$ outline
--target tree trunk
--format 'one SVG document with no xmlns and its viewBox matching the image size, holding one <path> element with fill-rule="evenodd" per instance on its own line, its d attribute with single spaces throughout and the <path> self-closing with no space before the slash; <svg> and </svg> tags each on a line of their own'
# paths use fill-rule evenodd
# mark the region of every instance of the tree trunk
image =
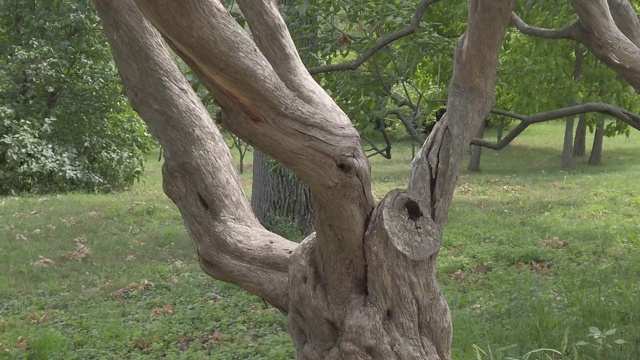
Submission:
<svg viewBox="0 0 640 360">
<path fill-rule="evenodd" d="M 562 163 L 561 168 L 564 170 L 570 170 L 574 168 L 573 151 L 573 133 L 575 117 L 574 115 L 567 117 L 563 147 Z M 573 79 L 576 83 L 580 81 L 582 73 L 582 67 L 584 56 L 584 51 L 580 45 L 581 44 L 575 44 L 575 62 L 573 74 Z M 574 99 L 570 105 L 573 106 L 577 105 Z"/>
<path fill-rule="evenodd" d="M 597 126 L 595 131 L 593 144 L 590 156 L 588 163 L 590 165 L 597 165 L 601 164 L 602 153 L 603 145 L 604 134 L 605 124 L 602 120 Z"/>
<path fill-rule="evenodd" d="M 562 170 L 570 170 L 574 168 L 573 151 L 573 134 L 574 120 L 574 116 L 569 116 L 566 120 L 565 132 L 564 137 L 562 158 L 562 162 L 561 166 Z"/>
<path fill-rule="evenodd" d="M 575 138 L 573 146 L 573 157 L 584 157 L 586 150 L 586 144 L 587 122 L 587 118 L 586 114 L 581 114 L 576 128 L 575 134 Z"/>
<path fill-rule="evenodd" d="M 312 201 L 310 191 L 293 172 L 279 164 L 275 160 L 271 159 L 258 150 L 254 150 L 253 157 L 253 180 L 251 201 L 253 210 L 256 216 L 266 229 L 273 231 L 284 221 L 293 221 L 305 236 L 313 232 L 313 218 Z"/>
<path fill-rule="evenodd" d="M 305 236 L 313 232 L 313 207 L 309 189 L 293 172 L 266 156 L 261 152 L 255 149 L 253 157 L 253 171 L 252 194 L 251 202 L 254 213 L 266 229 L 273 231 L 284 222 L 294 222 Z M 277 4 L 288 6 L 292 4 L 294 0 L 278 0 Z"/>
<path fill-rule="evenodd" d="M 251 27 L 253 38 L 249 37 L 218 1 L 199 0 L 119 0 L 94 0 L 130 101 L 165 148 L 164 189 L 180 210 L 204 271 L 214 277 L 235 284 L 259 296 L 286 313 L 298 359 L 356 359 L 451 360 L 451 317 L 434 272 L 447 216 L 466 148 L 493 105 L 498 55 L 514 1 L 501 0 L 470 0 L 468 27 L 457 48 L 447 107 L 448 112 L 435 127 L 412 164 L 410 190 L 392 190 L 377 207 L 372 197 L 370 167 L 356 130 L 347 116 L 310 76 L 295 49 L 275 5 L 270 2 L 240 0 L 236 1 Z M 308 185 L 314 196 L 316 232 L 297 245 L 265 230 L 252 214 L 224 139 L 169 55 L 162 39 L 188 64 L 221 106 L 221 124 L 250 144 L 289 167 Z"/>
<path fill-rule="evenodd" d="M 471 172 L 481 172 L 480 164 L 482 147 L 475 145 L 470 145 L 470 157 L 467 170 Z M 486 127 L 486 121 L 484 121 L 478 130 L 477 135 L 476 133 L 476 138 L 483 139 L 485 127 Z"/>
</svg>

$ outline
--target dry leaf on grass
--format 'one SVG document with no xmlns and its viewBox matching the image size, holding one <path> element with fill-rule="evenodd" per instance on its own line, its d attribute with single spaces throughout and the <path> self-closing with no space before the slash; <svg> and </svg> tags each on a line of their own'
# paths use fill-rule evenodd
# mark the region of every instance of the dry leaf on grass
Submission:
<svg viewBox="0 0 640 360">
<path fill-rule="evenodd" d="M 90 248 L 89 248 L 85 245 L 79 242 L 77 242 L 77 248 L 73 251 L 68 252 L 64 255 L 66 259 L 73 260 L 81 260 L 88 256 L 91 252 Z"/>
<path fill-rule="evenodd" d="M 39 255 L 38 258 L 39 259 L 32 264 L 37 265 L 46 266 L 53 265 L 54 263 L 54 261 L 50 259 L 46 258 L 41 255 Z"/>
<path fill-rule="evenodd" d="M 158 306 L 153 308 L 152 315 L 154 316 L 158 316 L 174 314 L 173 313 L 174 308 L 173 305 L 169 304 L 168 306 L 162 307 Z"/>
<path fill-rule="evenodd" d="M 49 318 L 51 314 L 50 313 L 46 313 L 39 317 L 35 316 L 37 315 L 32 315 L 32 314 L 28 316 L 28 322 L 32 324 L 41 324 L 47 321 Z"/>
<path fill-rule="evenodd" d="M 19 349 L 26 349 L 28 346 L 28 344 L 25 338 L 21 336 L 17 338 L 16 348 Z"/>
<path fill-rule="evenodd" d="M 146 279 L 144 279 L 139 282 L 134 282 L 130 283 L 127 287 L 122 288 L 110 294 L 110 298 L 115 300 L 116 299 L 122 299 L 125 295 L 141 290 L 148 290 L 153 288 L 154 284 Z"/>
<path fill-rule="evenodd" d="M 69 226 L 75 224 L 75 218 L 73 217 L 69 217 L 60 220 L 66 225 Z"/>
</svg>

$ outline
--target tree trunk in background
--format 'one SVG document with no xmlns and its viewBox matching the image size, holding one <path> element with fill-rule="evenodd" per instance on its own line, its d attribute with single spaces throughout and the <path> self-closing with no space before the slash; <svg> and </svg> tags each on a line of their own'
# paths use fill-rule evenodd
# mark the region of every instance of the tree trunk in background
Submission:
<svg viewBox="0 0 640 360">
<path fill-rule="evenodd" d="M 473 172 L 481 172 L 480 164 L 482 147 L 474 145 L 470 145 L 471 150 L 470 153 L 470 157 L 468 165 L 468 171 Z M 481 125 L 475 137 L 482 139 L 484 135 L 484 131 L 486 126 L 486 119 Z"/>
<path fill-rule="evenodd" d="M 562 159 L 562 164 L 561 166 L 562 170 L 570 170 L 574 168 L 573 151 L 573 134 L 574 120 L 574 116 L 569 116 L 566 121 L 565 134 L 564 139 Z"/>
<path fill-rule="evenodd" d="M 567 118 L 563 148 L 562 163 L 561 168 L 564 170 L 569 170 L 574 168 L 573 153 L 574 153 L 573 144 L 574 139 L 573 132 L 575 117 L 571 116 Z M 575 63 L 573 75 L 573 79 L 577 84 L 581 78 L 583 58 L 584 58 L 584 50 L 579 43 L 576 43 L 574 53 L 575 51 Z M 576 101 L 572 99 L 571 106 L 577 105 Z"/>
<path fill-rule="evenodd" d="M 576 128 L 574 144 L 573 145 L 573 157 L 584 157 L 586 150 L 586 143 L 587 123 L 587 119 L 586 114 L 581 114 Z"/>
<path fill-rule="evenodd" d="M 601 164 L 602 151 L 605 125 L 604 121 L 601 121 L 597 126 L 594 136 L 594 140 L 590 156 L 588 163 L 590 165 L 597 165 Z"/>
<path fill-rule="evenodd" d="M 313 232 L 313 212 L 310 191 L 294 173 L 257 150 L 254 150 L 253 161 L 253 181 L 251 202 L 253 211 L 260 222 L 269 230 L 274 231 L 282 219 L 291 219 L 302 231 L 305 235 Z"/>
<path fill-rule="evenodd" d="M 251 202 L 254 213 L 261 223 L 269 230 L 274 231 L 281 221 L 289 219 L 299 226 L 304 235 L 310 234 L 313 230 L 313 210 L 310 192 L 304 183 L 292 172 L 281 165 L 273 166 L 267 164 L 276 160 L 270 159 L 258 150 L 254 150 L 253 163 L 253 177 Z M 294 0 L 277 0 L 278 4 L 288 6 L 292 4 Z"/>
</svg>

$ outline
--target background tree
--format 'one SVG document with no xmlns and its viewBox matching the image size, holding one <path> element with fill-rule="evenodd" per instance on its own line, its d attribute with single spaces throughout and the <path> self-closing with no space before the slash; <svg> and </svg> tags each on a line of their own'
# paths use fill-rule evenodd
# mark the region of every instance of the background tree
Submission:
<svg viewBox="0 0 640 360">
<path fill-rule="evenodd" d="M 144 155 L 155 144 L 146 132 L 146 127 L 127 104 L 113 64 L 110 58 L 108 45 L 98 26 L 98 19 L 89 2 L 61 1 L 17 1 L 0 1 L 0 10 L 3 15 L 0 21 L 0 79 L 2 85 L 0 92 L 0 194 L 28 191 L 36 192 L 78 190 L 105 191 L 128 186 L 142 174 Z"/>
</svg>

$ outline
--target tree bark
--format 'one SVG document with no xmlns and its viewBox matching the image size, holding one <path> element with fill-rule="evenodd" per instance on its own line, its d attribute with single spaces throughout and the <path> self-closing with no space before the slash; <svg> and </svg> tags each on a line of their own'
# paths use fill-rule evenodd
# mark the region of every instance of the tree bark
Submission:
<svg viewBox="0 0 640 360">
<path fill-rule="evenodd" d="M 493 105 L 498 55 L 513 3 L 509 0 L 471 0 L 467 31 L 457 47 L 453 78 L 449 90 L 448 111 L 429 136 L 412 165 L 410 190 L 392 190 L 374 210 L 369 164 L 350 120 L 308 73 L 298 54 L 274 3 L 245 0 L 236 1 L 252 29 L 252 40 L 218 2 L 201 0 L 151 0 L 121 1 L 95 0 L 131 103 L 155 133 L 167 153 L 163 172 L 165 193 L 177 204 L 194 243 L 203 268 L 209 275 L 236 284 L 262 297 L 287 314 L 298 359 L 451 359 L 451 321 L 449 311 L 436 279 L 435 266 L 448 211 L 466 148 Z M 222 124 L 248 143 L 292 169 L 311 189 L 315 205 L 315 232 L 297 246 L 265 230 L 251 213 L 225 142 L 166 51 L 162 38 L 183 58 L 221 106 Z"/>
<path fill-rule="evenodd" d="M 481 172 L 480 164 L 482 147 L 475 145 L 470 145 L 470 157 L 468 165 L 467 170 L 471 172 Z M 477 134 L 476 133 L 476 138 L 483 139 L 485 127 L 486 127 L 486 120 L 480 127 Z"/>
<path fill-rule="evenodd" d="M 586 143 L 587 123 L 587 119 L 586 114 L 580 114 L 578 123 L 576 129 L 575 133 L 575 137 L 573 147 L 573 157 L 584 157 L 586 150 Z"/>
<path fill-rule="evenodd" d="M 590 165 L 597 165 L 601 164 L 603 144 L 605 124 L 602 120 L 597 126 L 595 131 L 593 144 L 590 156 L 588 163 Z"/>
<path fill-rule="evenodd" d="M 310 191 L 294 173 L 265 156 L 262 152 L 255 150 L 253 156 L 253 179 L 251 203 L 254 213 L 263 226 L 270 231 L 275 231 L 280 221 L 293 221 L 305 236 L 313 232 L 313 218 L 312 201 Z"/>
<path fill-rule="evenodd" d="M 274 166 L 267 163 L 276 161 L 267 157 L 260 150 L 255 150 L 253 156 L 253 176 L 251 205 L 256 216 L 266 229 L 274 231 L 281 221 L 291 221 L 297 225 L 304 235 L 310 234 L 313 230 L 313 206 L 310 191 L 294 172 L 281 165 Z M 289 6 L 293 3 L 293 0 L 276 0 L 280 5 Z"/>
<path fill-rule="evenodd" d="M 564 134 L 563 149 L 561 166 L 562 170 L 570 170 L 574 168 L 573 151 L 573 136 L 574 120 L 574 116 L 569 116 L 566 120 L 565 132 Z"/>
</svg>

